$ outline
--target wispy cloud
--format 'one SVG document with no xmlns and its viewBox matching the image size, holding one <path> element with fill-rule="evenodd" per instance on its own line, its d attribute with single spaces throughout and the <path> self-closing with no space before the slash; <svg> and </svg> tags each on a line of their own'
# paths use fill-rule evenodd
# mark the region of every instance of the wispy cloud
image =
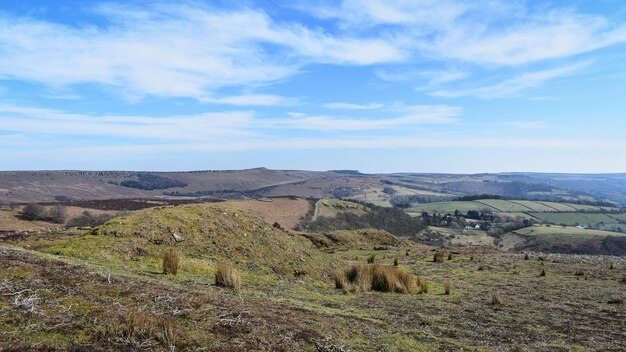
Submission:
<svg viewBox="0 0 626 352">
<path fill-rule="evenodd" d="M 588 66 L 589 62 L 585 62 L 552 69 L 523 73 L 517 76 L 498 83 L 481 87 L 475 88 L 451 90 L 440 90 L 432 92 L 432 95 L 443 97 L 475 96 L 486 99 L 495 98 L 499 98 L 513 96 L 525 90 L 538 87 L 549 81 L 562 77 L 570 75 Z"/>
<path fill-rule="evenodd" d="M 385 105 L 379 103 L 359 104 L 350 103 L 336 102 L 324 104 L 324 107 L 331 109 L 342 110 L 376 110 L 381 108 Z"/>
<path fill-rule="evenodd" d="M 110 22 L 110 26 L 96 27 L 73 27 L 35 19 L 0 16 L 0 77 L 33 81 L 52 86 L 64 86 L 85 83 L 95 83 L 117 88 L 124 94 L 139 96 L 148 95 L 192 97 L 202 99 L 213 96 L 214 91 L 223 87 L 242 87 L 249 88 L 279 80 L 297 73 L 300 66 L 308 62 L 363 65 L 400 60 L 404 54 L 381 38 L 364 38 L 330 35 L 318 29 L 311 29 L 298 24 L 278 24 L 262 11 L 249 9 L 225 10 L 188 5 L 161 5 L 145 9 L 115 5 L 98 7 L 98 14 Z M 242 99 L 233 99 L 237 105 Z M 224 98 L 225 103 L 232 99 Z"/>
<path fill-rule="evenodd" d="M 503 125 L 514 128 L 525 129 L 542 129 L 546 127 L 547 127 L 547 125 L 545 121 L 535 120 L 525 120 L 521 121 L 512 121 L 504 122 Z"/>
<path fill-rule="evenodd" d="M 357 131 L 390 129 L 402 127 L 404 128 L 428 124 L 447 124 L 455 122 L 462 111 L 459 108 L 447 106 L 439 106 L 417 105 L 418 106 L 394 107 L 384 113 L 388 115 L 396 114 L 396 117 L 384 118 L 353 118 L 330 116 L 310 116 L 306 115 L 296 116 L 291 119 L 275 121 L 277 125 L 297 129 L 327 131 Z"/>
</svg>

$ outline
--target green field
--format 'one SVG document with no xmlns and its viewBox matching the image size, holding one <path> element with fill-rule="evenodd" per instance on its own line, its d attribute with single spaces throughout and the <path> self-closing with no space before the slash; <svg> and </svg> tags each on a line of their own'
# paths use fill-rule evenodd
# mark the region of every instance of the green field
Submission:
<svg viewBox="0 0 626 352">
<path fill-rule="evenodd" d="M 618 219 L 612 218 L 613 214 L 609 215 L 601 213 L 532 213 L 533 216 L 547 223 L 558 224 L 566 224 L 570 226 L 579 225 L 594 225 L 602 222 L 606 224 L 618 223 Z M 618 215 L 626 215 L 626 214 L 615 214 Z"/>
<path fill-rule="evenodd" d="M 422 212 L 453 213 L 457 210 L 464 213 L 471 210 L 479 211 L 486 210 L 501 213 L 545 213 L 552 212 L 559 213 L 570 212 L 574 213 L 581 210 L 590 211 L 615 210 L 615 208 L 600 207 L 565 203 L 546 202 L 540 201 L 514 200 L 484 199 L 485 200 L 465 201 L 457 201 L 430 203 L 415 205 L 405 210 L 409 213 L 417 213 L 421 214 Z"/>
</svg>

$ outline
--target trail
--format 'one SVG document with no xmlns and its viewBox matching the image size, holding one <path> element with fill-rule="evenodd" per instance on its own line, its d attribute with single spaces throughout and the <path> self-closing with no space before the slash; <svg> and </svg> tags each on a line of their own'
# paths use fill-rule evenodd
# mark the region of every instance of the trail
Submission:
<svg viewBox="0 0 626 352">
<path fill-rule="evenodd" d="M 315 208 L 313 218 L 312 216 L 311 222 L 315 222 L 319 216 L 320 208 L 320 203 L 322 200 L 323 199 L 319 199 L 315 204 Z"/>
</svg>

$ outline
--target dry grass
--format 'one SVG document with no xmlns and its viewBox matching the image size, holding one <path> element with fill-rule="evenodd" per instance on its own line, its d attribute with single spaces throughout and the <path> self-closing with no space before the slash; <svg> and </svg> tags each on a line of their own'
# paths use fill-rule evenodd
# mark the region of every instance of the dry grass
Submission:
<svg viewBox="0 0 626 352">
<path fill-rule="evenodd" d="M 163 257 L 163 273 L 168 274 L 177 275 L 180 265 L 180 252 L 174 249 L 169 249 L 164 252 Z"/>
<path fill-rule="evenodd" d="M 411 293 L 415 287 L 415 279 L 413 275 L 390 266 L 375 264 L 355 264 L 346 270 L 337 270 L 335 274 L 335 282 L 336 288 L 342 289 L 346 292 L 366 292 L 373 291 L 403 293 Z"/>
<path fill-rule="evenodd" d="M 505 304 L 504 300 L 499 293 L 495 293 L 492 295 L 491 304 L 494 305 L 503 305 Z"/>
<path fill-rule="evenodd" d="M 451 293 L 451 282 L 448 281 L 444 283 L 444 294 L 446 295 L 450 295 Z"/>
<path fill-rule="evenodd" d="M 453 255 L 454 254 L 450 253 L 448 255 L 448 259 L 450 262 L 453 258 Z"/>
<path fill-rule="evenodd" d="M 367 262 L 368 264 L 372 264 L 375 263 L 376 259 L 376 254 L 372 254 L 369 258 L 368 256 Z"/>
<path fill-rule="evenodd" d="M 215 281 L 215 285 L 218 286 L 232 288 L 238 291 L 241 287 L 241 277 L 239 273 L 236 268 L 231 265 L 227 263 L 219 263 L 216 268 Z"/>
<path fill-rule="evenodd" d="M 546 272 L 545 269 L 542 269 L 539 276 L 543 277 L 546 276 Z"/>
<path fill-rule="evenodd" d="M 394 266 L 398 266 L 399 265 L 399 261 L 396 257 L 394 260 Z"/>
<path fill-rule="evenodd" d="M 433 262 L 438 262 L 436 263 L 444 262 L 445 256 L 445 252 L 441 251 L 436 251 L 434 255 Z"/>
<path fill-rule="evenodd" d="M 524 260 L 529 260 L 530 258 L 529 259 L 529 255 L 527 252 L 524 257 Z"/>
<path fill-rule="evenodd" d="M 129 311 L 115 312 L 102 316 L 100 322 L 96 328 L 95 332 L 98 339 L 105 340 L 114 343 L 118 343 L 122 342 L 136 348 L 143 346 L 149 346 L 155 343 L 168 347 L 173 345 L 175 340 L 175 334 L 174 332 L 175 322 L 173 317 L 155 313 L 133 309 Z"/>
<path fill-rule="evenodd" d="M 427 294 L 429 290 L 429 286 L 427 281 L 423 280 L 425 281 L 420 280 L 420 288 L 419 293 L 422 294 Z"/>
</svg>

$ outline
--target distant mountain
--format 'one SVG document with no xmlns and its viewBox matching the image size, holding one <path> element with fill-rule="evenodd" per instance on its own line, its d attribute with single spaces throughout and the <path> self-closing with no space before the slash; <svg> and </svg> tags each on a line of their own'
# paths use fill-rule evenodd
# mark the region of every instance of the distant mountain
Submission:
<svg viewBox="0 0 626 352">
<path fill-rule="evenodd" d="M 315 171 L 255 169 L 240 170 L 173 172 L 110 171 L 0 171 L 0 202 L 24 203 L 95 199 L 136 198 L 208 198 L 235 199 L 285 196 L 349 198 L 386 206 L 448 200 L 467 195 L 487 194 L 508 197 L 558 201 L 583 202 L 611 201 L 621 205 L 626 205 L 626 174 L 568 174 L 514 173 L 464 175 L 456 174 L 426 174 L 408 173 L 386 174 L 364 174 L 355 170 Z"/>
</svg>

